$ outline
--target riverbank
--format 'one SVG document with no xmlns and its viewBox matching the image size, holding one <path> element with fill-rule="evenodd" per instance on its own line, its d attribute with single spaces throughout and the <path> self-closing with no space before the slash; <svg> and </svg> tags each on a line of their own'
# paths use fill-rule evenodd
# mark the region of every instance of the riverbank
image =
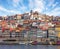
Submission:
<svg viewBox="0 0 60 49">
<path fill-rule="evenodd" d="M 10 42 L 0 42 L 0 45 L 60 45 L 60 44 L 52 44 L 45 42 L 47 43 L 40 43 L 42 42 L 38 43 L 31 43 L 19 42 L 12 42 L 14 43 Z"/>
</svg>

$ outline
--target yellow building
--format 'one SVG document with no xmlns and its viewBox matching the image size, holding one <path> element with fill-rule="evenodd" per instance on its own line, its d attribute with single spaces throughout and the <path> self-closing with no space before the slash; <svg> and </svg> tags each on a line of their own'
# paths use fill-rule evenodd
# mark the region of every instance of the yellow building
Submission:
<svg viewBox="0 0 60 49">
<path fill-rule="evenodd" d="M 55 29 L 57 33 L 57 37 L 59 37 L 60 39 L 60 25 L 56 25 Z"/>
<path fill-rule="evenodd" d="M 58 32 L 57 36 L 60 37 L 60 32 Z"/>
<path fill-rule="evenodd" d="M 60 31 L 60 25 L 56 25 L 55 29 L 56 31 Z"/>
<path fill-rule="evenodd" d="M 17 19 L 21 19 L 22 15 L 20 14 L 18 14 L 17 17 Z"/>
</svg>

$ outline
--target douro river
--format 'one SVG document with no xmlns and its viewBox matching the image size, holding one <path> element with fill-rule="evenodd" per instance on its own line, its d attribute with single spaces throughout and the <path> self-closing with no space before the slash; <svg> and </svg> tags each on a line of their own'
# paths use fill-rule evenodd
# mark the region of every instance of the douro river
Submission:
<svg viewBox="0 0 60 49">
<path fill-rule="evenodd" d="M 58 45 L 53 45 L 55 46 L 51 45 L 0 45 L 0 49 L 60 49 L 60 46 Z"/>
</svg>

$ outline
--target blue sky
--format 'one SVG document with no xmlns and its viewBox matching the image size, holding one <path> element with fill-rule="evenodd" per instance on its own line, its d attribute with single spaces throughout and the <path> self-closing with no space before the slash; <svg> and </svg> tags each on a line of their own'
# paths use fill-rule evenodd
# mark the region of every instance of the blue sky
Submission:
<svg viewBox="0 0 60 49">
<path fill-rule="evenodd" d="M 49 15 L 60 16 L 60 0 L 0 0 L 0 16 L 3 15 L 1 16 L 6 15 L 11 15 L 23 13 L 28 12 L 32 9 L 33 11 L 37 11 L 41 13 Z"/>
</svg>

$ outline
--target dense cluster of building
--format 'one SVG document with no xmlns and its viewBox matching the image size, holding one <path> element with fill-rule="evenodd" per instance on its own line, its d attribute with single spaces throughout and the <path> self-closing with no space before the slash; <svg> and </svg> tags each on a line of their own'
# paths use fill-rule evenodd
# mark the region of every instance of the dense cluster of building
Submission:
<svg viewBox="0 0 60 49">
<path fill-rule="evenodd" d="M 32 10 L 28 13 L 20 14 L 13 15 L 11 16 L 7 16 L 3 17 L 5 16 L 0 17 L 0 39 L 1 37 L 0 41 L 2 38 L 7 38 L 5 39 L 11 38 L 15 38 L 21 40 L 36 40 L 40 41 L 40 38 L 52 38 L 56 39 L 57 37 L 60 38 L 60 17 L 59 16 L 55 16 L 54 18 L 54 16 L 50 16 L 43 14 L 41 14 L 36 11 L 34 13 Z"/>
</svg>

